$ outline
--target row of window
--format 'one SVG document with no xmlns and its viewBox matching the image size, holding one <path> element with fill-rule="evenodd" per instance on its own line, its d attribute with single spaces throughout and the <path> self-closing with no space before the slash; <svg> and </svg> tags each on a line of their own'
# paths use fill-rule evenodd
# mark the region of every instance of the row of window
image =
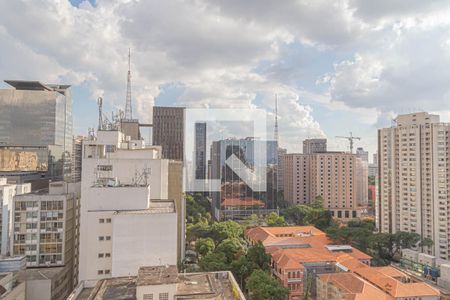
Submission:
<svg viewBox="0 0 450 300">
<path fill-rule="evenodd" d="M 166 293 L 159 293 L 159 295 L 158 300 L 167 300 L 169 299 L 169 295 L 166 291 Z M 153 296 L 153 294 L 144 294 L 143 296 L 143 300 L 156 300 Z"/>
<path fill-rule="evenodd" d="M 99 236 L 98 239 L 100 241 L 104 241 L 104 240 L 108 241 L 111 240 L 111 236 Z"/>
<path fill-rule="evenodd" d="M 111 223 L 111 218 L 105 218 L 107 219 L 101 218 L 99 219 L 99 223 L 105 223 L 106 222 L 107 223 Z"/>
<path fill-rule="evenodd" d="M 111 257 L 111 254 L 109 253 L 98 253 L 98 258 L 103 258 L 103 257 L 107 258 Z"/>
<path fill-rule="evenodd" d="M 97 274 L 100 275 L 104 275 L 102 274 L 109 275 L 110 274 L 110 270 L 108 269 L 106 270 L 98 270 Z"/>
</svg>

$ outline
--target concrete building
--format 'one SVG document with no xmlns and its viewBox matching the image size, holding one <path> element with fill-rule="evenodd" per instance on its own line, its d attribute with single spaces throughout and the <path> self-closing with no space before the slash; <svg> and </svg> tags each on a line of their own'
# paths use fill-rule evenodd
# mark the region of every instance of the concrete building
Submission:
<svg viewBox="0 0 450 300">
<path fill-rule="evenodd" d="M 76 212 L 79 201 L 79 184 L 75 184 L 63 182 L 51 182 L 48 190 L 15 196 L 13 208 L 14 222 L 14 233 L 10 251 L 13 256 L 25 255 L 27 260 L 27 267 L 36 268 L 25 271 L 25 277 L 27 281 L 46 276 L 40 274 L 50 267 L 56 267 L 50 274 L 54 275 L 57 288 L 54 283 L 51 290 L 42 292 L 53 296 L 46 298 L 30 298 L 32 294 L 26 299 L 64 299 L 77 283 L 78 266 L 77 262 L 78 250 L 76 235 L 78 223 L 76 219 Z M 34 295 L 39 290 L 37 286 L 33 288 L 34 283 L 27 284 L 27 288 L 35 291 Z"/>
<path fill-rule="evenodd" d="M 284 187 L 283 168 L 283 163 L 284 155 L 288 154 L 287 153 L 287 149 L 282 148 L 278 148 L 277 172 L 277 188 L 279 192 L 283 192 L 284 191 Z"/>
<path fill-rule="evenodd" d="M 0 299 L 5 300 L 26 300 L 26 283 L 17 277 L 17 273 L 9 272 L 3 273 L 3 271 L 0 275 Z"/>
<path fill-rule="evenodd" d="M 241 139 L 226 139 L 212 142 L 210 153 L 211 161 L 211 168 L 210 179 L 219 179 L 221 183 L 220 192 L 212 192 L 212 201 L 213 216 L 218 220 L 223 219 L 237 219 L 255 214 L 266 214 L 276 210 L 276 183 L 277 141 L 264 141 L 251 137 Z M 263 170 L 263 174 L 255 173 L 259 178 L 253 181 L 254 186 L 247 182 L 236 173 L 240 171 L 243 173 L 247 170 L 257 170 Z M 232 158 L 235 158 L 234 163 L 229 163 Z"/>
<path fill-rule="evenodd" d="M 303 142 L 303 154 L 310 154 L 327 152 L 327 139 L 305 139 Z"/>
<path fill-rule="evenodd" d="M 364 150 L 362 147 L 358 147 L 356 150 L 356 154 L 360 159 L 361 157 L 361 160 L 367 163 L 369 162 L 369 152 Z"/>
<path fill-rule="evenodd" d="M 4 178 L 0 178 L 0 203 L 1 209 L 0 220 L 0 254 L 4 256 L 10 255 L 11 242 L 13 239 L 13 228 L 14 215 L 13 210 L 14 196 L 29 193 L 31 192 L 31 184 L 7 184 L 7 178 L 3 177 Z"/>
<path fill-rule="evenodd" d="M 143 140 L 132 140 L 124 135 L 120 130 L 112 130 L 99 130 L 96 137 L 83 142 L 80 232 L 80 254 L 79 279 L 93 285 L 101 279 L 119 276 L 136 276 L 138 268 L 144 264 L 161 265 L 168 264 L 175 265 L 178 261 L 178 248 L 185 243 L 179 240 L 180 235 L 178 222 L 177 205 L 169 196 L 180 197 L 181 186 L 176 184 L 171 192 L 169 181 L 178 181 L 180 174 L 180 165 L 170 163 L 168 159 L 161 159 L 161 147 L 145 147 Z"/>
<path fill-rule="evenodd" d="M 395 126 L 378 130 L 379 185 L 377 209 L 378 225 L 380 231 L 394 233 L 399 231 L 416 232 L 424 238 L 431 238 L 434 242 L 434 246 L 429 249 L 425 249 L 428 254 L 432 254 L 441 259 L 450 259 L 449 243 L 450 237 L 450 227 L 448 223 L 448 217 L 450 213 L 449 197 L 450 193 L 448 182 L 450 149 L 448 145 L 450 137 L 450 123 L 440 123 L 439 116 L 422 112 L 397 116 Z"/>
<path fill-rule="evenodd" d="M 194 163 L 195 165 L 195 179 L 205 179 L 207 171 L 207 144 L 206 146 L 207 140 L 207 135 L 206 137 L 207 130 L 206 123 L 196 123 L 195 126 L 195 155 L 194 153 L 195 159 Z"/>
<path fill-rule="evenodd" d="M 81 174 L 82 154 L 82 144 L 84 137 L 81 136 L 73 137 L 72 163 L 72 182 L 81 182 Z"/>
<path fill-rule="evenodd" d="M 166 266 L 154 266 L 140 267 L 136 276 L 118 277 L 100 280 L 94 288 L 87 288 L 81 283 L 79 287 L 69 296 L 68 300 L 85 300 L 89 299 L 106 300 L 119 300 L 123 299 L 136 300 L 172 300 L 193 299 L 216 300 L 227 300 L 231 299 L 240 300 L 246 300 L 231 272 L 227 271 L 223 271 L 202 273 L 178 273 L 176 265 L 168 265 Z"/>
<path fill-rule="evenodd" d="M 288 288 L 290 293 L 289 300 L 297 300 L 301 299 L 306 289 L 310 289 L 315 286 L 315 276 L 319 274 L 337 272 L 338 270 L 336 263 L 344 257 L 350 257 L 363 264 L 369 265 L 372 257 L 348 245 L 333 245 L 324 232 L 312 226 L 290 226 L 286 227 L 257 227 L 246 230 L 246 238 L 253 244 L 260 242 L 264 245 L 266 251 L 271 257 L 271 262 L 272 274 L 281 282 L 284 287 Z M 314 276 L 308 280 L 308 276 Z"/>
<path fill-rule="evenodd" d="M 324 199 L 323 203 L 324 207 L 329 209 L 334 217 L 346 219 L 355 218 L 359 217 L 361 213 L 361 207 L 367 205 L 368 192 L 367 177 L 367 164 L 354 154 L 339 152 L 322 152 L 324 153 L 306 154 L 289 154 L 285 155 L 283 160 L 284 197 L 286 201 L 292 205 L 301 204 L 310 204 L 318 195 Z"/>
<path fill-rule="evenodd" d="M 391 266 L 381 267 L 370 267 L 360 263 L 351 258 L 338 262 L 342 267 L 341 272 L 317 275 L 316 300 L 330 300 L 353 299 L 367 300 L 378 299 L 394 300 L 417 299 L 437 300 L 441 299 L 441 295 L 439 291 L 431 286 Z"/>
<path fill-rule="evenodd" d="M 152 141 L 153 145 L 158 145 L 162 147 L 162 158 L 178 160 L 184 161 L 184 123 L 185 107 L 171 107 L 153 106 L 153 118 Z"/>
<path fill-rule="evenodd" d="M 12 172 L 39 172 L 54 180 L 71 180 L 72 127 L 72 102 L 70 90 L 68 85 L 43 84 L 36 81 L 5 80 L 13 89 L 0 89 L 0 172 Z"/>
</svg>

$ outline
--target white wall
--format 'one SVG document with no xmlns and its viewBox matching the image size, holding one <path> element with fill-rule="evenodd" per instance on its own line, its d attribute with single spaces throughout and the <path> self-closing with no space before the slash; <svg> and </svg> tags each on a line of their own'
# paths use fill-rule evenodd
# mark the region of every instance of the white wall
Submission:
<svg viewBox="0 0 450 300">
<path fill-rule="evenodd" d="M 112 276 L 118 276 L 137 275 L 138 268 L 142 266 L 171 265 L 177 265 L 177 217 L 175 211 L 174 213 L 160 214 L 122 213 L 114 215 L 113 223 L 112 252 Z"/>
</svg>

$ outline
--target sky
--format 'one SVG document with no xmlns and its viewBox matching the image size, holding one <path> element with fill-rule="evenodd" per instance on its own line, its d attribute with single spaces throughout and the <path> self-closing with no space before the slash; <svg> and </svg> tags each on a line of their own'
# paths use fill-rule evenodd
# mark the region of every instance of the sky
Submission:
<svg viewBox="0 0 450 300">
<path fill-rule="evenodd" d="M 0 78 L 31 80 L 72 85 L 74 128 L 76 134 L 87 134 L 88 127 L 96 127 L 97 113 L 96 99 L 101 96 L 104 100 L 104 111 L 123 109 L 125 104 L 128 48 L 131 50 L 133 116 L 150 123 L 152 105 L 173 105 L 194 108 L 256 108 L 268 110 L 268 120 L 273 120 L 275 93 L 278 99 L 280 145 L 290 152 L 300 152 L 302 139 L 327 136 L 330 150 L 348 150 L 348 141 L 334 138 L 351 132 L 362 139 L 355 144 L 373 153 L 376 149 L 377 128 L 388 127 L 397 114 L 426 111 L 440 114 L 443 121 L 450 120 L 450 1 L 418 0 L 290 0 L 280 1 L 258 0 L 167 0 L 163 1 L 113 0 L 13 0 L 0 0 Z"/>
</svg>

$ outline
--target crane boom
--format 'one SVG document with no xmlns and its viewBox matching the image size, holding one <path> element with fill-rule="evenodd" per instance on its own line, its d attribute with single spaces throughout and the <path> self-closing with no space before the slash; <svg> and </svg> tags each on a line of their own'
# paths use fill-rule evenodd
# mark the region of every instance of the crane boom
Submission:
<svg viewBox="0 0 450 300">
<path fill-rule="evenodd" d="M 350 145 L 350 153 L 353 153 L 353 150 L 354 140 L 361 140 L 361 137 L 357 137 L 353 136 L 352 132 L 350 132 L 349 136 L 336 136 L 336 138 L 343 138 L 348 140 Z"/>
</svg>

